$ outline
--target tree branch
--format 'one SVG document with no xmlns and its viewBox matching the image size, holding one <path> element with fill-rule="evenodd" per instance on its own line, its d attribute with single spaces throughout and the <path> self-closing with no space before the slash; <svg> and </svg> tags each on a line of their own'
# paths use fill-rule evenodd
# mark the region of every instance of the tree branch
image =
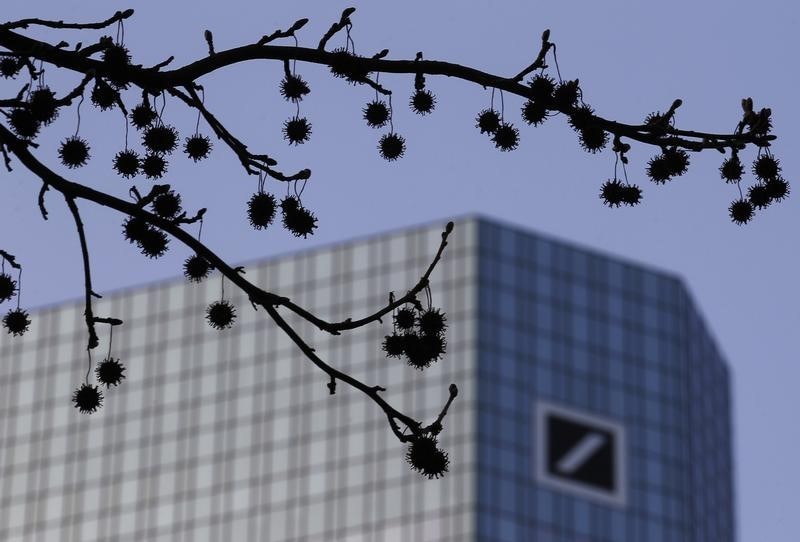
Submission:
<svg viewBox="0 0 800 542">
<path fill-rule="evenodd" d="M 99 342 L 94 325 L 95 321 L 92 309 L 91 298 L 93 293 L 91 281 L 91 276 L 89 256 L 83 224 L 76 204 L 74 198 L 62 192 L 69 208 L 74 219 L 80 242 L 83 260 L 84 274 L 85 304 L 85 310 L 84 314 L 89 336 L 87 349 L 91 350 L 97 347 Z"/>
<path fill-rule="evenodd" d="M 104 21 L 93 23 L 65 23 L 62 21 L 52 21 L 35 18 L 31 18 L 5 23 L 0 26 L 0 30 L 4 30 L 18 28 L 26 28 L 30 25 L 36 25 L 60 29 L 101 29 L 128 18 L 134 14 L 134 9 L 128 9 L 122 12 L 118 11 L 111 17 Z"/>
<path fill-rule="evenodd" d="M 419 436 L 436 429 L 436 424 L 440 424 L 457 392 L 453 394 L 454 384 L 450 388 L 450 396 L 445 406 L 434 424 L 423 429 L 420 422 L 396 410 L 378 395 L 378 391 L 386 391 L 381 387 L 370 387 L 357 379 L 326 364 L 302 339 L 295 331 L 280 315 L 275 307 L 268 305 L 262 305 L 277 324 L 312 362 L 332 378 L 338 379 L 361 391 L 376 403 L 386 414 L 389 420 L 391 429 L 400 441 L 404 443 L 410 440 L 409 436 L 401 433 L 394 420 L 398 420 L 411 430 L 413 436 Z"/>
<path fill-rule="evenodd" d="M 281 304 L 287 308 L 322 330 L 335 335 L 339 335 L 341 331 L 350 330 L 361 327 L 375 321 L 380 321 L 382 316 L 390 313 L 397 308 L 407 303 L 413 302 L 418 294 L 429 284 L 429 277 L 440 260 L 447 243 L 447 238 L 453 232 L 454 225 L 452 221 L 447 223 L 445 229 L 441 235 L 442 240 L 434 257 L 416 285 L 403 296 L 389 303 L 385 306 L 372 314 L 354 321 L 350 317 L 343 321 L 334 323 L 328 322 L 316 316 L 307 310 L 288 300 Z"/>
<path fill-rule="evenodd" d="M 313 363 L 331 377 L 342 381 L 363 392 L 382 408 L 389 419 L 393 431 L 401 442 L 407 442 L 410 438 L 398 429 L 394 420 L 398 420 L 410 429 L 413 435 L 417 436 L 436 429 L 436 424 L 440 423 L 455 396 L 451 391 L 450 398 L 434 424 L 422 430 L 421 423 L 391 407 L 378 393 L 385 388 L 368 386 L 359 380 L 328 365 L 314 352 L 279 314 L 275 306 L 288 303 L 288 299 L 279 297 L 263 290 L 250 283 L 209 249 L 171 222 L 145 211 L 139 206 L 64 179 L 39 162 L 22 143 L 4 126 L 0 125 L 0 139 L 24 166 L 46 183 L 63 194 L 75 221 L 81 245 L 84 267 L 85 297 L 85 318 L 90 337 L 88 349 L 96 348 L 98 340 L 94 327 L 95 322 L 118 323 L 117 319 L 100 319 L 93 315 L 91 303 L 92 290 L 88 251 L 83 226 L 75 199 L 85 199 L 128 215 L 142 218 L 178 239 L 206 259 L 227 278 L 249 296 L 252 303 L 262 306 L 278 325 Z M 446 243 L 446 236 L 454 229 L 451 221 L 442 235 L 442 242 L 436 256 L 416 288 L 420 289 L 427 284 L 429 276 L 439 259 Z M 162 189 L 167 185 L 157 185 L 153 190 Z M 363 321 L 372 321 L 378 317 L 372 317 Z"/>
<path fill-rule="evenodd" d="M 53 188 L 68 197 L 75 199 L 85 199 L 117 211 L 125 215 L 138 217 L 168 233 L 208 261 L 213 266 L 257 303 L 275 305 L 284 303 L 289 299 L 260 289 L 245 279 L 217 255 L 202 243 L 172 222 L 146 211 L 137 205 L 74 182 L 69 181 L 51 170 L 32 155 L 25 144 L 17 138 L 4 126 L 0 124 L 0 144 L 4 144 L 13 155 L 31 172 Z"/>
</svg>

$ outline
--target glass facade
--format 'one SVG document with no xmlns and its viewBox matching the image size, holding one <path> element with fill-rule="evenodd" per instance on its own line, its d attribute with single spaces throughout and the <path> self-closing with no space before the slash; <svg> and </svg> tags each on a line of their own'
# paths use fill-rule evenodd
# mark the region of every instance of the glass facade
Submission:
<svg viewBox="0 0 800 542">
<path fill-rule="evenodd" d="M 103 408 L 89 417 L 72 408 L 71 393 L 84 379 L 89 364 L 81 302 L 34 311 L 31 331 L 21 338 L 0 334 L 0 541 L 207 541 L 226 540 L 386 542 L 401 541 L 733 541 L 733 518 L 729 378 L 727 369 L 683 285 L 674 277 L 470 216 L 458 221 L 442 260 L 431 277 L 433 304 L 447 312 L 447 356 L 421 374 L 379 351 L 383 337 L 392 330 L 390 320 L 333 337 L 282 312 L 323 359 L 369 384 L 387 387 L 382 396 L 398 409 L 429 424 L 445 403 L 450 382 L 461 390 L 447 417 L 440 441 L 451 457 L 450 473 L 438 480 L 428 480 L 407 468 L 404 446 L 392 435 L 383 412 L 363 394 L 340 383 L 332 397 L 324 374 L 310 363 L 261 310 L 256 312 L 237 290 L 226 287 L 226 298 L 238 308 L 235 326 L 221 333 L 205 323 L 205 307 L 220 297 L 220 276 L 195 284 L 178 280 L 112 293 L 95 302 L 95 312 L 126 321 L 114 334 L 112 353 L 127 366 L 127 380 L 106 392 Z M 438 248 L 443 224 L 435 224 L 244 265 L 249 279 L 333 321 L 366 314 L 385 303 L 389 292 L 403 293 L 419 279 Z M 540 401 L 602 417 L 624 429 L 625 440 L 614 441 L 623 461 L 625 501 L 607 502 L 549 485 L 536 474 L 536 412 Z M 593 431 L 571 451 L 572 470 L 591 460 Z M 107 352 L 108 327 L 100 326 L 101 346 L 94 351 L 95 363 Z"/>
<path fill-rule="evenodd" d="M 734 541 L 729 373 L 680 279 L 667 274 L 481 220 L 479 231 L 478 382 L 478 538 L 481 542 L 520 541 L 641 542 Z M 622 505 L 572 494 L 536 479 L 537 438 L 546 436 L 533 430 L 537 399 L 598 415 L 622 425 L 626 437 L 621 455 L 627 495 Z"/>
</svg>

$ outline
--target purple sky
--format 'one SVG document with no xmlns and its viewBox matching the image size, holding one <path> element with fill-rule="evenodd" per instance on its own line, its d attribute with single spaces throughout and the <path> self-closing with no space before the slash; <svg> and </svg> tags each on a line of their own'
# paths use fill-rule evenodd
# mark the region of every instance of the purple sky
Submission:
<svg viewBox="0 0 800 542">
<path fill-rule="evenodd" d="M 395 92 L 395 130 L 407 138 L 407 156 L 392 164 L 381 160 L 375 148 L 380 133 L 361 121 L 361 108 L 375 94 L 331 78 L 323 67 L 296 66 L 313 90 L 300 107 L 314 127 L 310 143 L 292 149 L 282 140 L 281 125 L 295 110 L 278 96 L 281 64 L 256 62 L 224 70 L 200 82 L 206 87 L 206 103 L 252 150 L 273 155 L 285 173 L 308 167 L 313 171 L 302 201 L 318 215 L 320 227 L 312 239 L 296 239 L 279 228 L 261 233 L 248 228 L 243 208 L 257 181 L 245 175 L 229 151 L 217 144 L 211 160 L 198 164 L 176 158 L 165 181 L 179 189 L 188 208 L 209 207 L 202 239 L 229 262 L 244 261 L 474 211 L 682 274 L 734 370 L 736 491 L 740 540 L 796 541 L 800 526 L 796 505 L 800 476 L 795 453 L 800 444 L 797 392 L 800 259 L 797 255 L 798 184 L 791 199 L 761 212 L 744 228 L 730 223 L 726 207 L 739 193 L 717 175 L 722 156 L 712 152 L 693 155 L 689 173 L 660 188 L 645 179 L 644 168 L 654 149 L 633 146 L 628 174 L 644 191 L 644 203 L 635 208 L 607 209 L 597 197 L 600 184 L 613 175 L 613 153 L 586 154 L 563 118 L 553 118 L 537 129 L 522 124 L 519 98 L 505 99 L 506 118 L 521 129 L 520 149 L 502 154 L 473 127 L 476 113 L 489 105 L 490 92 L 460 81 L 428 77 L 428 88 L 439 97 L 436 112 L 422 119 L 406 108 L 414 77 L 384 76 L 380 80 Z M 249 2 L 230 0 L 223 2 L 162 2 L 140 8 L 126 26 L 126 41 L 139 63 L 154 64 L 173 54 L 175 66 L 206 55 L 203 29 L 213 30 L 217 50 L 244 44 L 307 16 L 311 22 L 299 33 L 300 45 L 314 46 L 345 6 L 357 6 L 352 33 L 357 53 L 369 55 L 388 47 L 392 59 L 411 59 L 420 50 L 426 58 L 461 63 L 499 75 L 513 75 L 533 60 L 545 27 L 557 44 L 562 77 L 580 79 L 585 99 L 602 117 L 633 123 L 681 98 L 678 128 L 729 133 L 741 117 L 740 99 L 752 95 L 757 109 L 771 106 L 778 140 L 773 148 L 791 184 L 800 172 L 797 93 L 798 9 L 794 2 L 642 2 L 611 0 L 590 3 L 505 1 L 443 2 Z M 24 264 L 23 305 L 32 308 L 82 296 L 83 280 L 78 240 L 63 200 L 51 191 L 47 199 L 51 219 L 44 223 L 35 206 L 39 185 L 18 167 L 12 175 L 0 172 L 0 245 Z M 119 217 L 79 201 L 88 230 L 96 291 L 101 292 L 177 275 L 188 252 L 176 246 L 164 259 L 150 261 L 121 239 Z M 124 124 L 118 112 L 98 113 L 88 102 L 83 105 L 81 134 L 89 139 L 95 160 L 72 178 L 125 197 L 129 185 L 110 171 L 110 157 L 124 146 Z M 42 0 L 31 6 L 3 5 L 3 19 L 34 16 L 70 20 L 98 20 L 131 6 L 117 1 L 68 3 Z M 75 132 L 74 106 L 46 131 L 39 156 L 54 167 L 57 141 Z M 166 121 L 188 133 L 195 121 L 180 104 L 167 102 Z M 65 32 L 57 35 L 73 44 L 90 38 Z M 51 84 L 75 79 L 49 74 Z M 332 39 L 332 46 L 344 46 L 343 34 Z M 2 82 L 4 96 L 18 89 Z M 754 153 L 741 155 L 748 168 Z"/>
</svg>

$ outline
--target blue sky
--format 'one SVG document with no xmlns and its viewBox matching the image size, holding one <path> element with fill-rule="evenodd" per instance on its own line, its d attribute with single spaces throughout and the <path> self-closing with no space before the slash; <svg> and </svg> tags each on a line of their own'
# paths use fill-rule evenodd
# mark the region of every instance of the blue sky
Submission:
<svg viewBox="0 0 800 542">
<path fill-rule="evenodd" d="M 536 129 L 523 125 L 519 117 L 520 99 L 505 97 L 505 116 L 522 130 L 520 149 L 502 154 L 473 127 L 476 113 L 489 105 L 490 92 L 460 81 L 428 77 L 428 86 L 439 98 L 435 113 L 422 119 L 405 108 L 414 77 L 385 76 L 380 79 L 395 92 L 395 130 L 407 139 L 407 156 L 393 164 L 381 160 L 375 148 L 380 133 L 365 126 L 359 111 L 374 93 L 331 78 L 323 67 L 297 65 L 313 90 L 300 107 L 314 127 L 310 142 L 295 149 L 282 140 L 281 125 L 295 110 L 278 96 L 281 64 L 260 62 L 227 69 L 204 79 L 207 105 L 253 150 L 270 153 L 288 173 L 308 166 L 313 172 L 302 201 L 319 216 L 319 231 L 310 239 L 296 239 L 281 229 L 257 233 L 248 226 L 242 209 L 257 183 L 220 144 L 210 160 L 197 164 L 177 158 L 166 179 L 180 191 L 188 208 L 209 207 L 202 239 L 228 261 L 243 261 L 419 223 L 476 212 L 675 272 L 684 277 L 733 368 L 739 539 L 793 542 L 800 530 L 796 504 L 800 476 L 795 451 L 800 444 L 797 393 L 800 259 L 797 254 L 798 186 L 790 199 L 760 213 L 744 228 L 730 223 L 726 209 L 739 192 L 718 177 L 721 154 L 693 154 L 689 173 L 660 188 L 645 179 L 644 168 L 654 149 L 633 146 L 628 174 L 644 191 L 644 202 L 636 208 L 607 209 L 597 197 L 600 184 L 614 174 L 611 151 L 592 155 L 582 151 L 572 130 L 557 116 Z M 603 117 L 634 123 L 682 98 L 676 124 L 683 129 L 730 132 L 741 117 L 740 99 L 752 95 L 757 108 L 772 107 L 777 141 L 773 147 L 791 184 L 800 172 L 797 93 L 798 9 L 794 2 L 675 1 L 663 3 L 608 0 L 601 2 L 474 1 L 469 3 L 406 1 L 401 3 L 306 1 L 267 3 L 232 0 L 222 3 L 180 1 L 142 4 L 124 29 L 137 63 L 154 64 L 173 54 L 176 66 L 207 54 L 202 30 L 212 29 L 218 50 L 247 43 L 306 16 L 311 20 L 299 34 L 301 45 L 314 46 L 345 6 L 357 6 L 352 33 L 357 53 L 369 55 L 388 47 L 390 58 L 412 59 L 418 50 L 427 58 L 461 63 L 499 75 L 514 75 L 538 53 L 541 31 L 550 27 L 564 78 L 580 78 L 585 100 Z M 51 192 L 46 199 L 52 218 L 44 223 L 35 207 L 39 185 L 18 167 L 12 175 L 0 172 L 0 244 L 24 264 L 23 306 L 36 307 L 82 296 L 83 281 L 78 240 L 63 201 Z M 121 239 L 118 216 L 82 204 L 92 254 L 95 288 L 99 293 L 177 275 L 188 251 L 175 248 L 162 260 L 149 261 Z M 124 126 L 119 113 L 99 113 L 84 103 L 81 134 L 89 138 L 95 160 L 72 178 L 125 197 L 128 185 L 109 170 L 110 158 L 124 146 Z M 3 18 L 41 17 L 96 20 L 131 6 L 117 1 L 58 2 L 42 0 L 31 6 L 20 2 L 3 5 Z M 54 167 L 57 141 L 75 131 L 74 108 L 60 117 L 41 140 L 40 156 Z M 193 129 L 195 117 L 171 101 L 163 115 L 183 132 Z M 74 78 L 48 74 L 52 85 Z M 66 33 L 66 41 L 89 40 Z M 742 156 L 747 165 L 754 157 L 750 150 Z M 331 44 L 345 45 L 341 34 Z"/>
</svg>

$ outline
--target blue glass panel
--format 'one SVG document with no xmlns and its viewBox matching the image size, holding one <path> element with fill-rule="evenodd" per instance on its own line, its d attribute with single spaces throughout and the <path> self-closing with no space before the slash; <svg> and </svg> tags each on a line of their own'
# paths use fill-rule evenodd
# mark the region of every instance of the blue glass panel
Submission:
<svg viewBox="0 0 800 542">
<path fill-rule="evenodd" d="M 577 308 L 582 309 L 586 309 L 589 305 L 589 293 L 588 289 L 584 284 L 578 283 L 573 283 L 572 288 L 572 302 Z"/>
<path fill-rule="evenodd" d="M 572 319 L 572 333 L 575 339 L 583 343 L 588 343 L 589 339 L 589 320 L 584 314 L 574 313 Z"/>
<path fill-rule="evenodd" d="M 582 535 L 586 535 L 591 534 L 590 527 L 590 520 L 588 503 L 579 500 L 574 503 L 573 512 L 574 527 L 577 532 Z"/>
<path fill-rule="evenodd" d="M 649 523 L 648 530 L 648 534 L 647 538 L 648 542 L 664 542 L 664 536 L 663 529 L 660 523 L 658 523 L 653 521 Z"/>
<path fill-rule="evenodd" d="M 520 539 L 517 534 L 517 524 L 512 520 L 502 516 L 497 518 L 496 524 L 497 528 L 497 531 L 491 540 L 496 540 L 500 542 L 518 542 Z"/>
<path fill-rule="evenodd" d="M 536 503 L 536 516 L 542 523 L 554 523 L 553 502 L 551 493 L 547 490 L 537 490 Z"/>
<path fill-rule="evenodd" d="M 552 276 L 540 267 L 540 271 L 535 278 L 536 281 L 535 288 L 536 295 L 546 298 L 554 296 L 553 291 Z"/>
</svg>

